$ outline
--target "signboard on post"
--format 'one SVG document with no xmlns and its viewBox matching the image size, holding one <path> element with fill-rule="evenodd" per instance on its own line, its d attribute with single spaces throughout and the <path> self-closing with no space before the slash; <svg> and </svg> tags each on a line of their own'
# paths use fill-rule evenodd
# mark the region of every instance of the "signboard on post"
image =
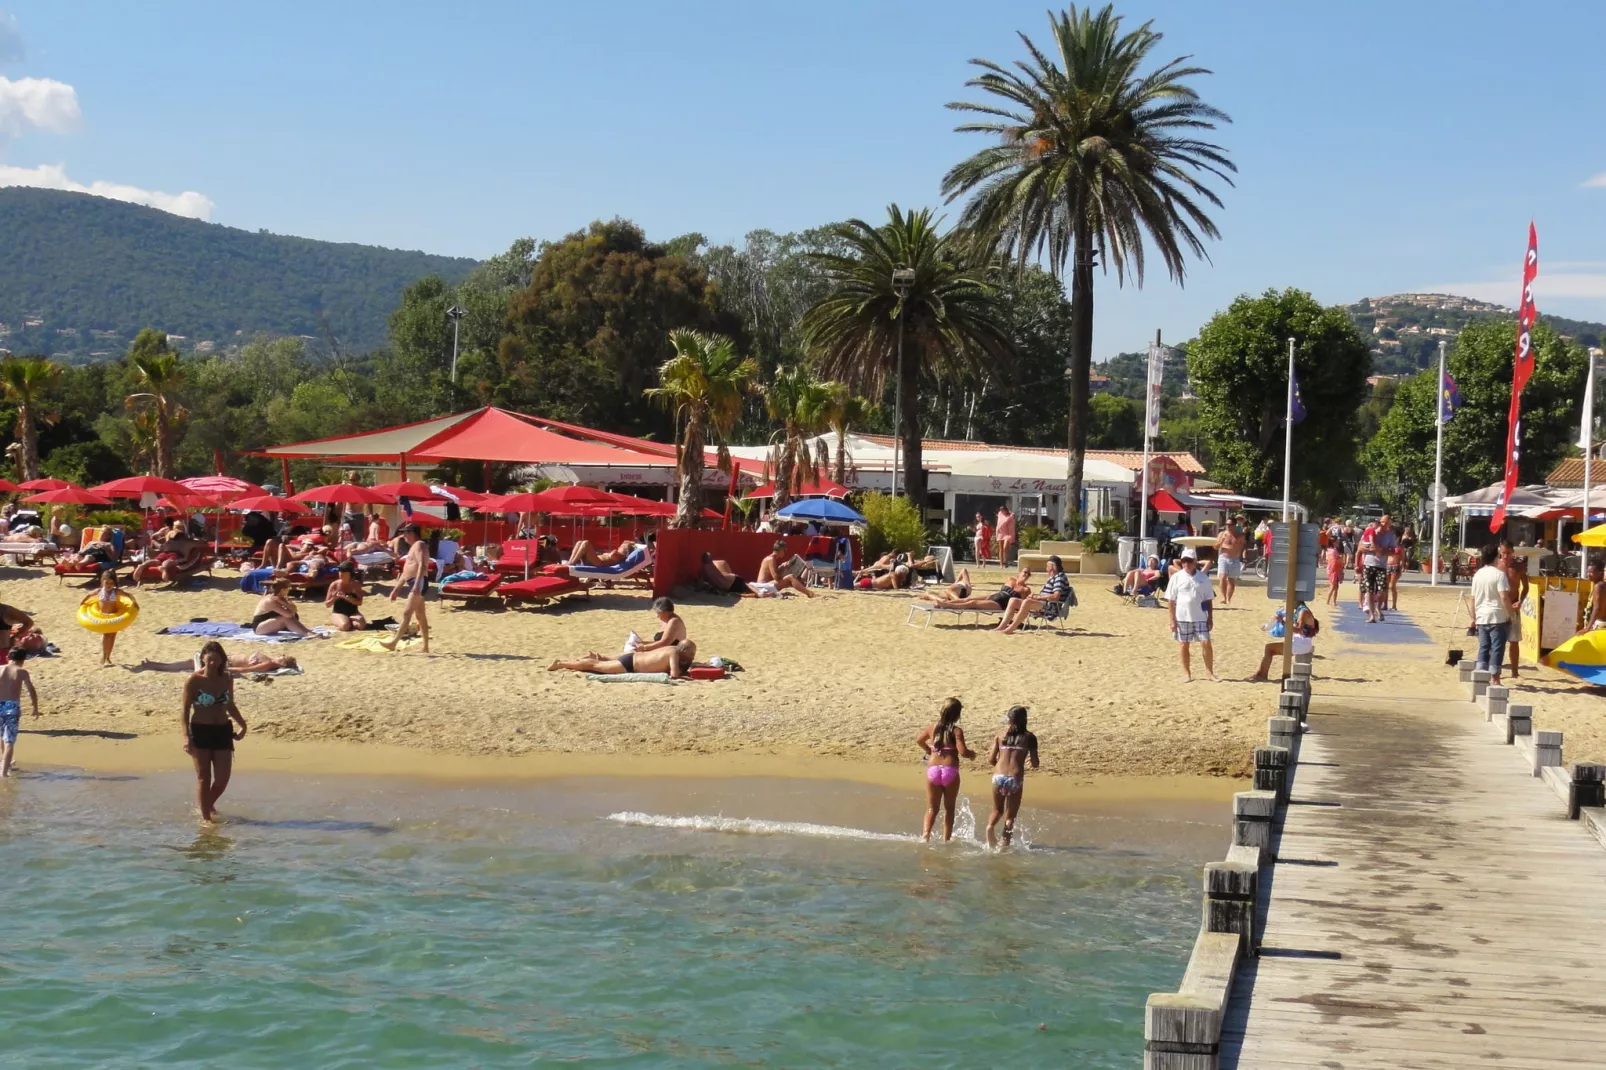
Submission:
<svg viewBox="0 0 1606 1070">
<path fill-rule="evenodd" d="M 1298 524 L 1295 565 L 1295 581 L 1294 600 L 1314 600 L 1316 590 L 1319 541 L 1319 526 L 1311 523 Z M 1289 571 L 1288 549 L 1291 541 L 1290 523 L 1273 522 L 1272 527 L 1272 557 L 1268 564 L 1267 583 L 1267 597 L 1274 600 L 1285 602 L 1288 598 L 1287 584 Z"/>
</svg>

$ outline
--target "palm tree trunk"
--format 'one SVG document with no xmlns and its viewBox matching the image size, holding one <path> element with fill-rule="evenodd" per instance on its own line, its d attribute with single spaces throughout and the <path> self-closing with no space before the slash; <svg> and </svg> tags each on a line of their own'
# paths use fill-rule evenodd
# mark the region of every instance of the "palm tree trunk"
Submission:
<svg viewBox="0 0 1606 1070">
<path fill-rule="evenodd" d="M 689 419 L 678 468 L 680 495 L 673 526 L 683 528 L 694 527 L 701 518 L 702 500 L 702 478 L 704 451 L 702 429 L 695 416 Z"/>
<path fill-rule="evenodd" d="M 902 368 L 902 376 L 897 386 L 900 398 L 902 425 L 900 430 L 902 438 L 903 489 L 922 516 L 925 499 L 925 481 L 922 462 L 922 437 L 919 430 L 919 415 L 916 410 L 919 361 L 907 355 Z"/>
<path fill-rule="evenodd" d="M 775 493 L 770 503 L 772 510 L 778 510 L 791 502 L 795 461 L 793 454 L 793 439 L 789 429 L 783 428 L 781 445 L 777 455 L 773 483 Z"/>
<path fill-rule="evenodd" d="M 39 478 L 39 464 L 37 434 L 31 405 L 21 405 L 18 410 L 18 435 L 22 447 L 21 458 L 24 482 Z"/>
<path fill-rule="evenodd" d="M 171 478 L 171 449 L 166 400 L 158 396 L 155 409 L 154 475 L 160 478 Z"/>
<path fill-rule="evenodd" d="M 837 444 L 833 476 L 833 480 L 840 485 L 846 486 L 846 454 L 845 450 L 846 424 L 837 428 Z"/>
<path fill-rule="evenodd" d="M 1068 431 L 1069 469 L 1065 508 L 1068 516 L 1071 511 L 1080 511 L 1080 507 L 1088 432 L 1091 358 L 1093 334 L 1093 254 L 1091 230 L 1082 213 L 1078 211 L 1074 240 L 1071 325 L 1070 414 Z"/>
</svg>

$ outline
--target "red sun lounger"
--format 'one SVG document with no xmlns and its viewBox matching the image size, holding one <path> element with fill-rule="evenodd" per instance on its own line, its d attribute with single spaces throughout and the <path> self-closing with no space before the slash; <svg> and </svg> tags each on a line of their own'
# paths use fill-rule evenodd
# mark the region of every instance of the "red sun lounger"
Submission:
<svg viewBox="0 0 1606 1070">
<path fill-rule="evenodd" d="M 521 604 L 541 604 L 573 594 L 589 594 L 587 585 L 565 577 L 549 576 L 537 576 L 527 580 L 510 583 L 504 582 L 498 586 L 495 593 L 509 608 Z"/>
<path fill-rule="evenodd" d="M 439 597 L 444 600 L 457 600 L 465 603 L 496 598 L 499 593 L 498 589 L 504 580 L 502 576 L 492 576 L 485 579 L 453 581 L 439 588 Z"/>
</svg>

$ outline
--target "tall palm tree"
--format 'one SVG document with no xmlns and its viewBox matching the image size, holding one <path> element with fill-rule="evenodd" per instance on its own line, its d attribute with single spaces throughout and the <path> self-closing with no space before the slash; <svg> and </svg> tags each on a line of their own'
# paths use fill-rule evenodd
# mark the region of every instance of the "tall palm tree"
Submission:
<svg viewBox="0 0 1606 1070">
<path fill-rule="evenodd" d="M 1144 70 L 1161 36 L 1147 23 L 1128 33 L 1110 5 L 1096 11 L 1074 7 L 1051 17 L 1052 49 L 1047 53 L 1021 33 L 1030 58 L 1007 67 L 981 58 L 971 61 L 984 72 L 966 84 L 991 95 L 983 102 L 954 102 L 948 107 L 987 117 L 956 129 L 986 135 L 996 142 L 954 166 L 942 180 L 948 201 L 968 194 L 960 222 L 990 249 L 1024 264 L 1033 257 L 1043 256 L 1060 279 L 1071 261 L 1071 482 L 1066 501 L 1079 502 L 1088 426 L 1095 254 L 1124 282 L 1128 272 L 1142 286 L 1146 241 L 1153 244 L 1173 281 L 1184 282 L 1187 253 L 1208 259 L 1203 240 L 1220 236 L 1206 209 L 1222 203 L 1207 183 L 1213 176 L 1230 185 L 1235 167 L 1222 147 L 1198 138 L 1230 118 L 1202 101 L 1187 81 L 1210 71 L 1185 64 L 1187 56 Z"/>
<path fill-rule="evenodd" d="M 660 367 L 660 386 L 644 392 L 670 409 L 681 432 L 677 442 L 676 472 L 680 490 L 678 508 L 673 524 L 678 527 L 692 527 L 700 520 L 705 449 L 711 437 L 717 444 L 717 464 L 720 471 L 729 475 L 732 466 L 726 440 L 740 417 L 744 395 L 751 391 L 757 371 L 756 361 L 738 356 L 733 342 L 727 337 L 690 330 L 675 330 L 669 336 L 675 355 Z"/>
<path fill-rule="evenodd" d="M 823 374 L 852 383 L 871 397 L 880 397 L 897 368 L 900 320 L 905 351 L 901 380 L 895 384 L 902 426 L 893 431 L 902 439 L 905 492 L 918 508 L 924 506 L 925 488 L 918 420 L 918 386 L 922 369 L 938 374 L 978 364 L 983 356 L 1006 359 L 1011 348 L 1001 301 L 970 257 L 968 246 L 951 234 L 939 233 L 930 208 L 906 213 L 893 204 L 886 223 L 876 228 L 858 218 L 826 229 L 847 251 L 809 254 L 829 281 L 832 290 L 805 313 L 802 323 L 805 343 Z M 914 278 L 902 297 L 894 286 L 893 271 L 911 269 Z"/>
<path fill-rule="evenodd" d="M 0 360 L 0 391 L 17 406 L 15 436 L 20 448 L 21 475 L 24 481 L 39 478 L 38 427 L 43 418 L 42 394 L 59 380 L 62 370 L 60 366 L 44 358 L 25 357 Z"/>
<path fill-rule="evenodd" d="M 819 435 L 828 427 L 839 384 L 815 380 L 803 367 L 777 367 L 774 380 L 763 389 L 766 414 L 777 424 L 766 465 L 766 477 L 774 482 L 775 495 L 771 505 L 778 509 L 799 495 L 807 484 L 818 482 L 829 463 L 829 452 L 824 440 L 817 437 L 811 446 L 810 438 Z"/>
<path fill-rule="evenodd" d="M 832 478 L 837 483 L 845 486 L 848 478 L 846 438 L 850 432 L 867 426 L 878 412 L 878 407 L 864 397 L 855 394 L 844 384 L 835 384 L 834 396 L 828 420 L 829 425 L 836 438 L 836 447 Z"/>
<path fill-rule="evenodd" d="M 174 478 L 174 435 L 188 413 L 176 400 L 176 394 L 183 381 L 183 372 L 178 353 L 164 350 L 154 352 L 131 352 L 129 362 L 136 383 L 145 390 L 127 395 L 125 403 L 129 409 L 149 408 L 146 419 L 152 444 L 153 475 L 163 478 Z"/>
</svg>

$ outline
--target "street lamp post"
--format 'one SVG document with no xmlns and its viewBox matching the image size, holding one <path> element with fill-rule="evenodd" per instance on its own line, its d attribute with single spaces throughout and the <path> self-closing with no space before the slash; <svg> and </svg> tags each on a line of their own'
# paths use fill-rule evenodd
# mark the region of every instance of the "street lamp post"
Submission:
<svg viewBox="0 0 1606 1070">
<path fill-rule="evenodd" d="M 453 323 L 453 349 L 450 376 L 451 382 L 455 384 L 457 376 L 459 337 L 459 327 L 461 318 L 466 314 L 465 310 L 459 306 L 454 305 L 446 310 L 445 316 Z"/>
<path fill-rule="evenodd" d="M 900 463 L 899 457 L 902 435 L 901 407 L 905 300 L 916 278 L 915 270 L 900 266 L 892 271 L 892 286 L 898 297 L 898 330 L 895 390 L 894 453 L 892 480 L 892 496 L 897 497 Z"/>
</svg>

